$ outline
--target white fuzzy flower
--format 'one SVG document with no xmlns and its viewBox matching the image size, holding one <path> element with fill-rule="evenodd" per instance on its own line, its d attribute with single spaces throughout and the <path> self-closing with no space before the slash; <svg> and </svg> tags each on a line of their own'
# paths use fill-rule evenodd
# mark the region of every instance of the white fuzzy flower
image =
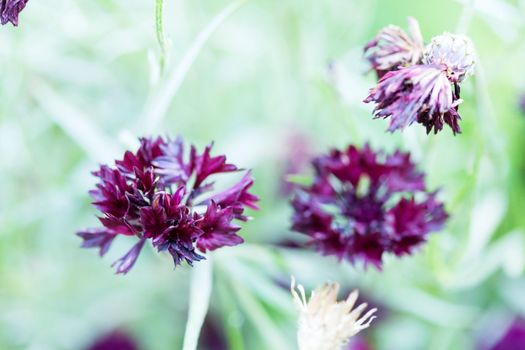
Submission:
<svg viewBox="0 0 525 350">
<path fill-rule="evenodd" d="M 345 300 L 338 302 L 337 295 L 340 287 L 338 283 L 334 283 L 330 284 L 326 283 L 321 287 L 316 288 L 311 294 L 309 300 L 307 300 L 303 285 L 298 285 L 296 290 L 295 280 L 292 276 L 291 291 L 294 301 L 300 312 L 298 324 L 298 331 L 297 335 L 298 339 L 299 350 L 339 350 L 348 342 L 350 338 L 362 330 L 368 327 L 374 318 L 373 314 L 378 310 L 374 308 L 370 310 L 364 315 L 360 317 L 362 313 L 367 307 L 366 303 L 360 304 L 357 308 L 353 309 L 355 303 L 358 297 L 358 291 L 354 290 Z"/>
<path fill-rule="evenodd" d="M 468 76 L 473 74 L 475 63 L 475 52 L 473 43 L 468 37 L 449 33 L 444 33 L 441 35 L 435 36 L 427 46 L 424 55 L 423 62 L 429 64 L 438 64 L 447 66 L 447 77 L 453 82 L 460 82 Z"/>
</svg>

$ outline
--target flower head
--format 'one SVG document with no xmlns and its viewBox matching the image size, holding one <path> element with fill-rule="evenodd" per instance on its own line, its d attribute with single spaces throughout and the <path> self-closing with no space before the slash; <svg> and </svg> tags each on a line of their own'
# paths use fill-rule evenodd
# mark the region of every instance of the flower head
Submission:
<svg viewBox="0 0 525 350">
<path fill-rule="evenodd" d="M 418 22 L 414 18 L 408 17 L 409 29 L 409 35 L 398 26 L 390 25 L 380 30 L 377 36 L 369 42 L 364 48 L 364 54 L 377 74 L 378 78 L 380 78 L 389 71 L 396 70 L 402 67 L 417 64 L 421 60 L 424 49 L 424 45 Z"/>
<path fill-rule="evenodd" d="M 294 209 L 292 230 L 308 235 L 310 239 L 309 243 L 324 255 L 334 255 L 340 260 L 345 259 L 351 262 L 362 261 L 380 269 L 382 265 L 382 257 L 384 253 L 392 253 L 398 256 L 412 253 L 414 249 L 426 240 L 429 233 L 441 229 L 448 216 L 443 205 L 436 198 L 436 193 L 427 193 L 423 174 L 417 170 L 411 160 L 409 154 L 398 151 L 389 155 L 379 152 L 375 152 L 366 144 L 362 149 L 351 146 L 344 150 L 333 149 L 329 154 L 314 159 L 313 164 L 315 172 L 313 183 L 308 186 L 299 187 L 291 203 Z"/>
<path fill-rule="evenodd" d="M 295 280 L 292 276 L 291 291 L 295 303 L 300 313 L 299 317 L 297 337 L 299 346 L 299 350 L 340 350 L 347 344 L 350 338 L 362 330 L 368 328 L 375 317 L 373 315 L 378 309 L 371 309 L 366 314 L 362 315 L 367 307 L 366 303 L 361 304 L 355 308 L 354 307 L 358 297 L 358 291 L 354 290 L 345 300 L 337 302 L 337 296 L 340 288 L 339 284 L 335 283 L 330 284 L 326 283 L 321 287 L 316 288 L 311 294 L 309 299 L 306 298 L 306 294 L 303 285 L 298 285 L 296 290 Z"/>
<path fill-rule="evenodd" d="M 423 59 L 424 63 L 440 65 L 444 66 L 447 77 L 451 82 L 457 83 L 462 81 L 468 76 L 473 74 L 475 63 L 475 53 L 473 43 L 468 37 L 449 33 L 442 33 L 444 34 L 433 37 L 430 44 L 426 48 Z"/>
<path fill-rule="evenodd" d="M 146 240 L 150 240 L 153 246 L 159 251 L 167 251 L 172 255 L 175 266 L 185 261 L 190 264 L 204 258 L 197 250 L 204 252 L 226 246 L 232 246 L 242 243 L 243 239 L 237 235 L 240 227 L 234 224 L 235 220 L 247 221 L 244 211 L 245 207 L 256 209 L 257 197 L 248 192 L 253 183 L 249 170 L 238 182 L 222 191 L 214 191 L 214 183 L 208 180 L 211 175 L 240 171 L 235 165 L 227 163 L 225 156 L 211 156 L 212 145 L 207 146 L 202 153 L 198 153 L 192 145 L 187 153 L 181 139 L 172 140 L 160 138 L 140 138 L 141 145 L 136 153 L 127 151 L 122 160 L 116 160 L 114 166 L 103 165 L 93 173 L 100 181 L 90 193 L 94 200 L 93 205 L 103 213 L 99 219 L 103 227 L 79 231 L 78 235 L 84 239 L 82 247 L 89 248 L 93 247 L 98 248 L 101 256 L 107 252 L 115 238 L 120 235 L 137 237 L 138 241 L 128 253 L 115 262 L 117 273 L 126 273 L 132 268 Z"/>
<path fill-rule="evenodd" d="M 439 64 L 427 64 L 423 65 L 415 65 L 385 74 L 375 87 L 370 90 L 369 96 L 365 99 L 365 103 L 375 102 L 374 114 L 376 118 L 390 118 L 390 124 L 388 130 L 392 132 L 398 129 L 402 129 L 411 124 L 417 122 L 425 126 L 428 134 L 434 129 L 434 134 L 441 130 L 446 123 L 455 134 L 460 132 L 458 106 L 462 101 L 459 97 L 459 88 L 457 84 L 452 85 L 447 77 L 447 67 Z"/>
<path fill-rule="evenodd" d="M 25 7 L 29 0 L 0 0 L 0 23 L 4 26 L 7 22 L 11 22 L 14 26 L 18 26 L 18 17 L 20 13 Z"/>
</svg>

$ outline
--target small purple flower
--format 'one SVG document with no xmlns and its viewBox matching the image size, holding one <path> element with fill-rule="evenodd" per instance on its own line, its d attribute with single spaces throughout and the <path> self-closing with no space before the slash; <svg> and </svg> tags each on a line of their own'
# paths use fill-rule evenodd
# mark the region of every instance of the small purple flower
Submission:
<svg viewBox="0 0 525 350">
<path fill-rule="evenodd" d="M 136 153 L 127 151 L 122 160 L 116 160 L 113 167 L 102 165 L 98 171 L 92 173 L 101 180 L 90 193 L 94 200 L 93 205 L 104 214 L 99 219 L 103 227 L 87 229 L 77 233 L 83 240 L 82 248 L 98 248 L 101 257 L 107 252 L 114 239 L 120 235 L 137 237 L 138 241 L 125 255 L 114 263 L 117 273 L 126 273 L 133 267 L 147 239 L 159 251 L 168 251 L 172 256 L 176 266 L 186 261 L 189 265 L 204 258 L 197 250 L 204 252 L 226 246 L 232 246 L 242 243 L 243 239 L 236 233 L 241 229 L 233 220 L 245 221 L 249 218 L 244 213 L 245 206 L 256 210 L 257 197 L 248 192 L 254 182 L 249 171 L 235 184 L 219 192 L 213 192 L 213 182 L 207 181 L 211 175 L 239 171 L 235 165 L 227 163 L 225 156 L 211 157 L 212 145 L 206 147 L 203 153 L 199 153 L 192 145 L 187 155 L 184 151 L 183 141 L 179 138 L 175 140 L 159 138 L 140 138 L 141 145 Z"/>
<path fill-rule="evenodd" d="M 10 21 L 14 26 L 18 26 L 18 17 L 20 13 L 25 7 L 29 0 L 0 0 L 0 22 L 3 26 Z"/>
<path fill-rule="evenodd" d="M 378 80 L 388 72 L 394 70 L 419 63 L 423 57 L 424 45 L 418 22 L 414 18 L 408 17 L 409 29 L 409 35 L 398 26 L 390 25 L 380 30 L 377 36 L 369 42 L 364 48 L 364 54 L 371 66 L 376 72 Z"/>
<path fill-rule="evenodd" d="M 381 269 L 383 253 L 392 253 L 398 256 L 412 253 L 414 248 L 426 241 L 429 233 L 441 229 L 448 217 L 441 202 L 436 199 L 436 193 L 427 192 L 424 180 L 424 174 L 417 170 L 411 160 L 409 154 L 398 151 L 389 155 L 379 152 L 375 152 L 366 144 L 361 150 L 353 145 L 344 150 L 333 149 L 329 154 L 317 157 L 313 162 L 315 173 L 312 185 L 300 187 L 291 202 L 294 209 L 292 229 L 310 237 L 309 243 L 324 255 L 334 255 L 340 260 L 345 259 L 353 263 L 359 260 Z"/>
</svg>

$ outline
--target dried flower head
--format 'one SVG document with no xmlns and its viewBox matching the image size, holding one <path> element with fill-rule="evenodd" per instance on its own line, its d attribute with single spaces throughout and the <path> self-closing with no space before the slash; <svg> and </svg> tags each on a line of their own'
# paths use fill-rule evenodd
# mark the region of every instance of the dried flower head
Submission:
<svg viewBox="0 0 525 350">
<path fill-rule="evenodd" d="M 101 256 L 107 252 L 114 239 L 120 235 L 137 237 L 138 241 L 132 249 L 115 263 L 118 273 L 127 273 L 133 266 L 146 240 L 150 240 L 152 244 L 159 251 L 167 251 L 172 255 L 175 265 L 179 265 L 184 259 L 189 265 L 204 258 L 196 249 L 204 252 L 226 246 L 232 246 L 242 243 L 243 239 L 236 234 L 240 228 L 233 220 L 247 221 L 244 211 L 245 207 L 256 209 L 257 197 L 248 192 L 253 183 L 249 170 L 235 185 L 217 193 L 209 177 L 217 174 L 240 171 L 235 165 L 227 163 L 225 156 L 211 156 L 212 145 L 207 146 L 201 154 L 192 146 L 187 154 L 181 138 L 175 140 L 158 138 L 141 138 L 139 150 L 134 153 L 127 151 L 122 160 L 116 160 L 114 166 L 103 165 L 93 174 L 100 179 L 96 187 L 90 194 L 94 200 L 93 205 L 104 214 L 99 219 L 103 226 L 78 232 L 84 240 L 82 247 L 89 248 L 94 247 L 98 248 Z"/>
<path fill-rule="evenodd" d="M 409 35 L 398 26 L 390 25 L 380 30 L 377 36 L 369 42 L 364 48 L 364 54 L 379 78 L 389 71 L 396 70 L 402 67 L 412 65 L 419 63 L 422 57 L 424 49 L 424 45 L 418 22 L 414 18 L 408 17 L 409 31 Z"/>
<path fill-rule="evenodd" d="M 443 205 L 436 198 L 436 193 L 427 192 L 424 180 L 424 174 L 418 171 L 410 159 L 410 154 L 398 151 L 389 155 L 379 152 L 375 152 L 366 144 L 361 150 L 353 145 L 344 150 L 333 149 L 329 154 L 317 157 L 312 163 L 315 171 L 313 183 L 308 186 L 300 186 L 292 200 L 292 205 L 294 209 L 292 230 L 308 235 L 310 239 L 309 243 L 324 255 L 334 255 L 340 260 L 345 259 L 353 263 L 360 260 L 381 269 L 383 253 L 392 253 L 399 256 L 412 253 L 414 249 L 426 240 L 429 233 L 441 229 L 448 216 Z"/>
<path fill-rule="evenodd" d="M 434 133 L 439 132 L 446 123 L 455 134 L 460 132 L 458 107 L 461 102 L 459 85 L 450 83 L 447 77 L 447 69 L 445 65 L 431 64 L 415 65 L 387 73 L 369 93 L 369 96 L 365 99 L 366 103 L 372 102 L 376 104 L 374 110 L 375 118 L 390 118 L 390 124 L 388 130 L 392 132 L 398 129 L 402 129 L 411 124 L 417 122 L 424 125 L 428 134 L 434 129 Z"/>
<path fill-rule="evenodd" d="M 370 310 L 362 316 L 361 315 L 367 307 L 366 302 L 353 309 L 358 297 L 358 291 L 354 290 L 345 300 L 338 302 L 337 297 L 340 287 L 338 283 L 334 283 L 330 284 L 326 283 L 321 287 L 316 288 L 311 294 L 309 299 L 306 298 L 306 294 L 303 286 L 299 284 L 296 291 L 295 279 L 292 276 L 291 291 L 295 303 L 300 313 L 299 318 L 297 335 L 299 350 L 341 350 L 348 342 L 350 338 L 362 330 L 368 328 L 373 320 L 377 317 L 372 315 L 378 310 L 374 308 Z"/>
<path fill-rule="evenodd" d="M 14 26 L 18 26 L 18 17 L 20 13 L 25 7 L 29 0 L 0 0 L 0 22 L 3 26 L 10 21 Z"/>
<path fill-rule="evenodd" d="M 468 76 L 473 74 L 476 58 L 473 43 L 468 37 L 449 33 L 442 33 L 444 34 L 433 37 L 430 44 L 427 47 L 424 54 L 423 62 L 427 64 L 444 65 L 447 78 L 454 83 L 458 83 L 462 81 Z"/>
</svg>

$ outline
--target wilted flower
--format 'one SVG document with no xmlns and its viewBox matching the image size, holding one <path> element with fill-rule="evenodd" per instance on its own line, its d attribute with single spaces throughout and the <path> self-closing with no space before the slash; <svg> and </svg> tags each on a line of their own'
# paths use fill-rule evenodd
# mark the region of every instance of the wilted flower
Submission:
<svg viewBox="0 0 525 350">
<path fill-rule="evenodd" d="M 355 303 L 358 297 L 358 291 L 354 290 L 345 300 L 338 302 L 337 297 L 340 287 L 338 283 L 334 283 L 330 284 L 326 283 L 321 287 L 316 288 L 311 294 L 309 299 L 306 298 L 306 294 L 303 286 L 298 284 L 296 291 L 295 280 L 292 276 L 291 291 L 295 303 L 300 313 L 299 317 L 297 337 L 299 350 L 341 350 L 348 342 L 350 338 L 362 330 L 368 328 L 375 317 L 373 315 L 378 309 L 372 309 L 362 316 L 361 315 L 367 307 L 367 303 L 363 303 L 354 309 Z"/>
<path fill-rule="evenodd" d="M 413 65 L 420 62 L 424 51 L 424 45 L 418 22 L 414 18 L 408 17 L 409 29 L 409 35 L 398 26 L 390 25 L 380 30 L 377 36 L 369 42 L 364 48 L 364 54 L 379 78 L 389 71 L 398 69 L 405 66 Z"/>
<path fill-rule="evenodd" d="M 424 50 L 421 62 L 412 61 L 412 65 L 397 65 L 395 69 L 383 75 L 376 87 L 371 89 L 365 103 L 375 102 L 374 114 L 376 118 L 391 118 L 388 130 L 393 131 L 404 128 L 412 123 L 417 122 L 425 126 L 428 134 L 433 130 L 435 134 L 443 129 L 444 124 L 448 124 L 455 135 L 460 132 L 458 108 L 462 101 L 460 97 L 460 83 L 469 75 L 473 74 L 475 62 L 475 54 L 473 45 L 468 37 L 447 33 L 432 38 L 431 42 Z"/>
<path fill-rule="evenodd" d="M 18 17 L 20 12 L 24 9 L 26 5 L 29 0 L 0 0 L 0 23 L 4 26 L 7 22 L 11 22 L 14 26 L 18 26 Z"/>
<path fill-rule="evenodd" d="M 226 156 L 211 156 L 212 145 L 207 146 L 203 153 L 198 153 L 195 147 L 191 146 L 190 151 L 186 153 L 181 139 L 172 140 L 159 138 L 140 138 L 141 145 L 136 153 L 126 152 L 123 159 L 115 161 L 115 166 L 102 165 L 99 170 L 92 173 L 101 180 L 90 194 L 94 200 L 93 205 L 104 214 L 99 219 L 103 227 L 85 230 L 77 233 L 85 240 L 81 246 L 87 248 L 94 247 L 98 248 L 101 256 L 107 252 L 114 239 L 120 235 L 137 237 L 138 241 L 132 249 L 115 263 L 118 273 L 127 273 L 133 266 L 146 240 L 150 239 L 152 244 L 159 251 L 167 251 L 172 255 L 175 265 L 179 265 L 184 259 L 189 265 L 204 258 L 196 249 L 204 252 L 226 246 L 232 246 L 242 243 L 243 239 L 235 233 L 241 228 L 232 222 L 236 220 L 245 221 L 244 207 L 257 208 L 255 203 L 259 198 L 247 192 L 254 182 L 249 171 L 234 185 L 222 191 L 213 192 L 213 182 L 208 181 L 209 177 L 216 174 L 239 171 L 235 165 L 226 163 Z"/>
<path fill-rule="evenodd" d="M 446 75 L 446 69 L 445 65 L 427 64 L 425 65 L 415 65 L 390 72 L 383 76 L 376 87 L 370 90 L 369 96 L 365 99 L 366 103 L 375 102 L 374 114 L 376 118 L 391 118 L 388 130 L 392 132 L 398 129 L 402 129 L 416 121 L 425 126 L 428 134 L 434 129 L 435 134 L 441 130 L 446 122 L 455 134 L 460 132 L 458 106 L 462 101 L 459 97 L 459 85 L 452 86 Z"/>
<path fill-rule="evenodd" d="M 128 334 L 121 330 L 115 330 L 111 332 L 106 334 L 105 334 L 94 341 L 94 343 L 89 346 L 86 350 L 138 350 L 139 348 L 136 341 Z"/>
<path fill-rule="evenodd" d="M 430 43 L 425 50 L 423 61 L 427 64 L 435 64 L 444 66 L 447 77 L 452 83 L 458 83 L 462 81 L 468 76 L 473 74 L 476 59 L 475 56 L 474 46 L 469 38 L 465 36 L 448 33 L 442 33 L 444 34 L 433 37 Z"/>
<path fill-rule="evenodd" d="M 387 252 L 400 256 L 412 253 L 413 249 L 426 240 L 429 233 L 441 229 L 448 216 L 443 205 L 436 198 L 436 193 L 427 192 L 424 180 L 424 174 L 418 171 L 410 159 L 410 154 L 398 151 L 389 155 L 379 152 L 375 152 L 366 144 L 361 150 L 353 145 L 342 151 L 334 148 L 329 154 L 317 157 L 313 162 L 315 173 L 312 185 L 300 187 L 291 202 L 294 209 L 292 229 L 310 237 L 309 243 L 324 255 L 334 255 L 340 260 L 345 259 L 351 262 L 364 261 L 365 265 L 369 263 L 380 269 L 382 264 L 382 255 Z"/>
</svg>

